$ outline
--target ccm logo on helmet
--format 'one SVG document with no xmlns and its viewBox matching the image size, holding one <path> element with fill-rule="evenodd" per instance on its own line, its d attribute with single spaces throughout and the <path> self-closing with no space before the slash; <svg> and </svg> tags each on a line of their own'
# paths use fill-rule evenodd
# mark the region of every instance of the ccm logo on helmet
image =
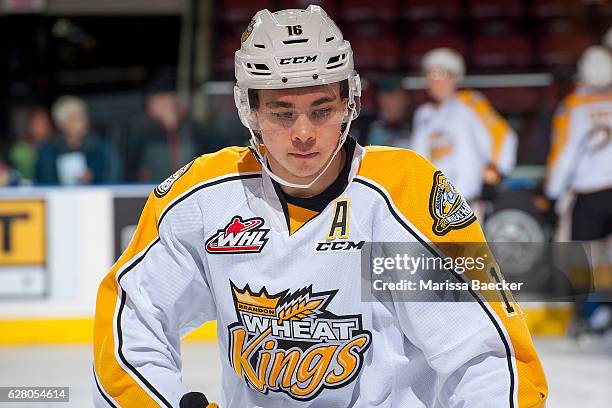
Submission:
<svg viewBox="0 0 612 408">
<path fill-rule="evenodd" d="M 281 65 L 302 64 L 311 63 L 316 62 L 318 55 L 313 55 L 311 56 L 303 56 L 291 57 L 279 58 L 277 59 L 279 64 Z"/>
</svg>

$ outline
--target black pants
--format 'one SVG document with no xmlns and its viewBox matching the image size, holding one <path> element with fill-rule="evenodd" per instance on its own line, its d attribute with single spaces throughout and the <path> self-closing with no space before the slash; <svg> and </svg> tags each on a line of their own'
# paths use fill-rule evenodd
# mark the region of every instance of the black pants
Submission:
<svg viewBox="0 0 612 408">
<path fill-rule="evenodd" d="M 603 239 L 612 234 L 612 188 L 605 190 L 588 194 L 577 194 L 572 216 L 572 240 L 585 241 L 590 241 Z"/>
<path fill-rule="evenodd" d="M 579 194 L 577 195 L 572 215 L 572 240 L 577 241 L 592 241 L 604 239 L 612 234 L 612 189 L 608 189 L 603 191 L 587 194 Z M 588 296 L 579 290 L 580 294 L 575 295 L 574 299 L 575 305 L 575 315 L 579 318 L 585 318 L 591 314 L 593 308 L 597 307 L 598 303 L 588 302 Z"/>
</svg>

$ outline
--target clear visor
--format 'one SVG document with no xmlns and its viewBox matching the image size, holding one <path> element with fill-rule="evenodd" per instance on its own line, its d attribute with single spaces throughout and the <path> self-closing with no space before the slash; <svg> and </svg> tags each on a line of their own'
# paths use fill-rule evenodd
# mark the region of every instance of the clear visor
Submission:
<svg viewBox="0 0 612 408">
<path fill-rule="evenodd" d="M 348 95 L 342 97 L 339 83 L 307 87 L 276 90 L 252 90 L 249 100 L 248 122 L 252 130 L 271 132 L 282 131 L 294 128 L 319 128 L 333 126 L 338 126 L 349 121 L 351 117 Z"/>
</svg>

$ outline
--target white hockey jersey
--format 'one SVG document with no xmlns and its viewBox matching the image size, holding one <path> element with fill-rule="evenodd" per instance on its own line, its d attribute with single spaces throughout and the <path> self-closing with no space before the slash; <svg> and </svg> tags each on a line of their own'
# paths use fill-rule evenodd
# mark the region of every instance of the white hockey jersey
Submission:
<svg viewBox="0 0 612 408">
<path fill-rule="evenodd" d="M 438 107 L 429 102 L 421 106 L 415 112 L 413 129 L 413 149 L 429 159 L 437 167 L 444 172 L 468 201 L 478 198 L 481 192 L 482 182 L 482 171 L 487 163 L 494 163 L 503 175 L 509 175 L 515 166 L 518 140 L 516 134 L 502 117 L 496 112 L 487 99 L 479 93 L 471 90 L 462 90 L 453 98 L 446 101 Z"/>
<path fill-rule="evenodd" d="M 588 94 L 577 92 L 570 95 L 562 102 L 553 119 L 552 142 L 547 164 L 547 175 L 545 187 L 546 195 L 552 199 L 558 199 L 564 192 L 589 193 L 612 188 L 612 93 Z"/>
<path fill-rule="evenodd" d="M 319 211 L 310 211 L 286 202 L 247 148 L 229 148 L 203 156 L 188 164 L 155 189 L 146 205 L 131 244 L 100 285 L 96 311 L 94 345 L 95 407 L 177 407 L 181 396 L 188 391 L 181 379 L 180 338 L 207 321 L 216 320 L 222 361 L 222 408 L 359 407 L 543 407 L 547 393 L 546 381 L 520 309 L 509 313 L 502 302 L 487 302 L 479 298 L 466 303 L 364 302 L 361 297 L 361 247 L 364 242 L 415 242 L 427 253 L 442 255 L 441 242 L 484 242 L 484 237 L 467 204 L 431 164 L 410 150 L 374 147 L 363 149 L 350 140 L 347 162 L 347 186 Z"/>
</svg>

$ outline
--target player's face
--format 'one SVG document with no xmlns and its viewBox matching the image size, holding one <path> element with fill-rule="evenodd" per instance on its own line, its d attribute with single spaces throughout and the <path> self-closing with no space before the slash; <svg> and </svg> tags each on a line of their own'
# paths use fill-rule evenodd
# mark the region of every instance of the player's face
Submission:
<svg viewBox="0 0 612 408">
<path fill-rule="evenodd" d="M 425 73 L 428 91 L 430 95 L 435 101 L 440 103 L 447 99 L 455 93 L 457 84 L 456 77 L 446 71 L 438 69 L 430 69 Z"/>
<path fill-rule="evenodd" d="M 259 90 L 259 107 L 255 113 L 262 135 L 271 168 L 274 173 L 289 181 L 301 184 L 306 184 L 316 177 L 327 163 L 336 149 L 341 132 L 341 126 L 347 110 L 347 100 L 340 97 L 340 88 L 338 83 L 335 84 L 282 90 Z"/>
</svg>

